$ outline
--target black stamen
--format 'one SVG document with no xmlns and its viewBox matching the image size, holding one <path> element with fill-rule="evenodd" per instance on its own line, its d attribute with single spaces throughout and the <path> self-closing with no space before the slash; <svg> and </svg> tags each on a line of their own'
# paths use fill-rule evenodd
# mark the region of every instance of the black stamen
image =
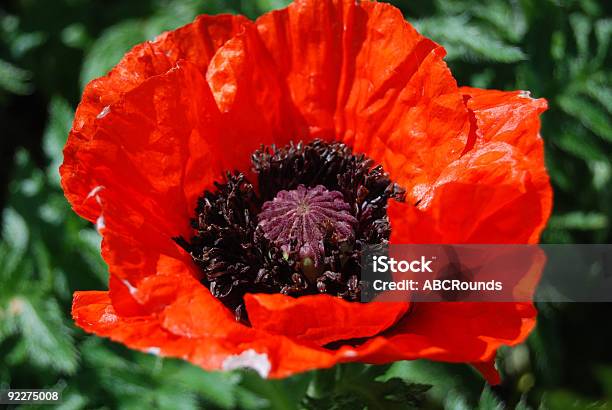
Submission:
<svg viewBox="0 0 612 410">
<path fill-rule="evenodd" d="M 178 244 L 190 253 L 194 261 L 203 273 L 202 281 L 214 295 L 235 312 L 237 319 L 248 321 L 243 304 L 244 293 L 281 293 L 295 296 L 324 293 L 359 302 L 362 288 L 360 278 L 361 250 L 364 245 L 387 243 L 390 235 L 390 227 L 386 209 L 388 198 L 404 201 L 404 191 L 391 181 L 380 166 L 372 167 L 372 161 L 363 155 L 353 155 L 350 148 L 340 143 L 327 143 L 317 140 L 308 144 L 291 144 L 281 149 L 263 147 L 252 155 L 253 169 L 258 179 L 258 193 L 242 173 L 228 173 L 225 182 L 216 184 L 215 192 L 207 191 L 200 197 L 192 225 L 195 233 L 189 241 L 181 237 L 175 239 Z M 307 201 L 301 204 L 290 199 L 291 195 L 299 196 L 311 192 L 316 201 L 328 201 L 316 218 L 309 218 L 310 230 L 303 238 L 292 234 L 276 236 L 265 225 L 277 216 L 280 208 L 274 206 L 275 200 L 283 206 L 307 206 L 299 211 L 300 215 L 310 212 Z"/>
</svg>

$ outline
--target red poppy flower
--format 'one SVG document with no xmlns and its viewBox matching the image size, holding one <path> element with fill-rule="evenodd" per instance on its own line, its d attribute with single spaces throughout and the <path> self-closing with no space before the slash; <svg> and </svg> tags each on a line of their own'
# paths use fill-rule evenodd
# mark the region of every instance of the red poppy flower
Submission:
<svg viewBox="0 0 612 410">
<path fill-rule="evenodd" d="M 103 236 L 102 254 L 110 270 L 109 291 L 75 292 L 72 315 L 80 328 L 142 351 L 183 358 L 209 370 L 252 367 L 262 375 L 276 378 L 344 362 L 383 363 L 421 358 L 474 364 L 492 382 L 499 380 L 492 363 L 498 346 L 520 344 L 534 327 L 537 312 L 530 303 L 461 303 L 373 304 L 353 302 L 360 286 L 355 277 L 319 269 L 337 241 L 386 240 L 397 243 L 536 243 L 551 210 L 551 190 L 543 161 L 543 146 L 539 133 L 539 118 L 547 103 L 522 91 L 507 92 L 458 87 L 443 59 L 445 49 L 417 33 L 393 6 L 377 2 L 346 0 L 298 0 L 287 8 L 264 15 L 254 22 L 239 16 L 201 16 L 192 23 L 132 49 L 109 74 L 86 85 L 65 150 L 61 171 L 63 191 L 77 213 L 96 224 Z M 333 186 L 301 180 L 315 168 L 343 170 L 326 176 Z M 223 251 L 230 232 L 243 250 L 233 255 Z M 258 292 L 260 284 L 281 289 L 280 293 Z M 263 267 L 254 273 L 246 258 L 255 258 Z M 354 208 L 365 200 L 371 211 L 360 213 Z M 405 203 L 398 191 L 388 190 L 392 186 L 405 188 Z M 325 161 L 331 157 L 340 168 L 330 168 Z M 297 204 L 306 204 L 309 212 L 297 212 Z M 295 227 L 311 227 L 296 237 Z M 371 194 L 381 185 L 384 189 L 376 199 Z M 231 257 L 243 258 L 233 266 Z"/>
</svg>

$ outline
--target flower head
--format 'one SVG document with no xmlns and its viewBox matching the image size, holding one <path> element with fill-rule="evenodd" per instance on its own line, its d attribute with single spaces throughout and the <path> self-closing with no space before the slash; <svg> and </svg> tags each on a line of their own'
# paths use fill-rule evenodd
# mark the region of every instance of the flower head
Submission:
<svg viewBox="0 0 612 410">
<path fill-rule="evenodd" d="M 551 209 L 551 191 L 543 160 L 538 118 L 547 104 L 523 93 L 459 88 L 443 60 L 444 48 L 418 34 L 391 5 L 375 2 L 297 0 L 287 8 L 264 15 L 254 22 L 239 16 L 201 16 L 192 23 L 132 49 L 107 76 L 92 81 L 84 91 L 64 153 L 61 171 L 63 191 L 77 213 L 97 224 L 103 237 L 102 253 L 110 272 L 109 291 L 76 292 L 73 305 L 74 320 L 83 329 L 144 351 L 183 358 L 208 369 L 255 368 L 262 376 L 278 377 L 348 361 L 379 363 L 418 358 L 473 363 L 492 383 L 498 379 L 492 364 L 498 346 L 522 342 L 535 324 L 536 309 L 529 303 L 360 303 L 359 257 L 363 244 L 387 243 L 536 243 Z"/>
</svg>

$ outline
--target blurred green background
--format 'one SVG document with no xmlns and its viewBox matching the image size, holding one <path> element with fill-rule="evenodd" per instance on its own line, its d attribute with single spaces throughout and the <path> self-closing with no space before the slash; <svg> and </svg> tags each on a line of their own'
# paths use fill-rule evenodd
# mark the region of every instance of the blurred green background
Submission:
<svg viewBox="0 0 612 410">
<path fill-rule="evenodd" d="M 466 409 L 535 408 L 612 408 L 612 308 L 607 304 L 541 304 L 538 327 L 525 345 L 501 351 L 499 361 L 505 383 L 491 390 L 469 366 L 415 361 L 379 367 L 348 365 L 327 372 L 309 373 L 281 381 L 264 381 L 250 372 L 207 373 L 186 363 L 141 354 L 84 333 L 73 326 L 69 316 L 72 292 L 77 289 L 106 289 L 107 270 L 99 255 L 99 236 L 93 228 L 71 211 L 59 187 L 58 167 L 74 111 L 84 84 L 109 70 L 131 46 L 186 23 L 201 13 L 241 13 L 253 18 L 270 9 L 285 6 L 286 0 L 150 0 L 128 1 L 61 0 L 5 0 L 0 2 L 0 206 L 2 210 L 2 240 L 0 244 L 0 388 L 32 388 L 57 387 L 65 389 L 62 409 L 101 408 L 195 408 L 230 409 L 359 408 L 358 402 L 370 408 L 408 408 L 401 398 L 421 397 L 428 408 Z M 612 143 L 611 2 L 591 0 L 494 0 L 482 2 L 462 0 L 414 0 L 394 2 L 421 32 L 447 47 L 447 60 L 459 84 L 507 90 L 521 89 L 548 100 L 551 108 L 544 114 L 542 133 L 546 142 L 547 164 L 555 189 L 555 210 L 542 240 L 549 243 L 610 243 L 612 238 Z M 392 388 L 399 377 L 409 391 Z M 433 385 L 427 393 L 415 382 Z"/>
</svg>

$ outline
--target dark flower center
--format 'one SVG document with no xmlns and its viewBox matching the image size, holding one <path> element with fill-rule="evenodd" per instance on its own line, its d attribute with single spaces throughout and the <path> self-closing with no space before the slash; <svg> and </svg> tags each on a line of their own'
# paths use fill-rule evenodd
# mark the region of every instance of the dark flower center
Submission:
<svg viewBox="0 0 612 410">
<path fill-rule="evenodd" d="M 342 193 L 337 191 L 328 191 L 322 184 L 310 189 L 300 185 L 295 190 L 287 191 L 280 191 L 272 201 L 265 202 L 258 217 L 258 226 L 262 228 L 265 237 L 287 253 L 297 252 L 298 256 L 303 260 L 307 258 L 313 260 L 315 266 L 320 266 L 325 253 L 324 240 L 326 233 L 333 235 L 336 242 L 348 241 L 353 238 L 353 230 L 358 220 L 350 214 L 350 206 L 344 201 Z"/>
<path fill-rule="evenodd" d="M 205 192 L 199 199 L 192 225 L 195 234 L 188 240 L 179 236 L 175 239 L 191 256 L 202 272 L 202 283 L 208 287 L 213 295 L 234 311 L 237 319 L 248 322 L 244 308 L 243 296 L 247 293 L 281 293 L 294 296 L 323 293 L 340 297 L 350 301 L 359 301 L 361 296 L 361 250 L 365 245 L 386 244 L 390 235 L 390 226 L 386 211 L 388 198 L 403 201 L 404 191 L 391 181 L 380 165 L 373 168 L 373 162 L 363 155 L 354 155 L 346 145 L 316 140 L 308 144 L 291 144 L 283 148 L 263 147 L 252 155 L 253 171 L 257 179 L 257 191 L 242 172 L 228 173 L 225 182 L 215 183 L 216 190 Z"/>
</svg>

